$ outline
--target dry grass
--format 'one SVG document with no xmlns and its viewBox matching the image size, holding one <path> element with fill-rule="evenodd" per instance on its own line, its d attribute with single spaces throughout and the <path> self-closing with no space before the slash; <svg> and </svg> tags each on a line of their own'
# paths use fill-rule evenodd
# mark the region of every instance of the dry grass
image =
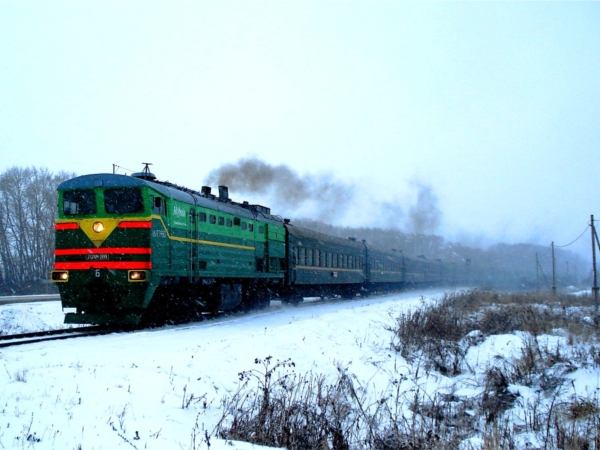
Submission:
<svg viewBox="0 0 600 450">
<path fill-rule="evenodd" d="M 520 354 L 498 366 L 487 368 L 478 382 L 482 393 L 470 398 L 460 398 L 451 393 L 428 395 L 419 389 L 408 391 L 400 388 L 402 375 L 391 381 L 385 396 L 374 399 L 352 375 L 340 368 L 337 379 L 332 381 L 316 374 L 297 375 L 291 361 L 256 360 L 257 369 L 241 373 L 239 390 L 223 402 L 223 415 L 215 431 L 221 437 L 298 450 L 352 450 L 357 449 L 390 450 L 457 449 L 461 443 L 464 450 L 489 450 L 530 448 L 588 450 L 600 450 L 600 402 L 598 398 L 573 397 L 564 401 L 566 375 L 580 367 L 600 367 L 599 330 L 589 318 L 593 310 L 589 298 L 543 294 L 501 294 L 475 291 L 446 296 L 435 304 L 423 304 L 421 308 L 398 316 L 390 330 L 394 335 L 392 347 L 413 365 L 451 377 L 470 376 L 464 361 L 467 350 L 490 335 L 522 332 L 523 342 Z M 529 387 L 539 394 L 526 402 L 512 389 L 514 385 Z M 557 334 L 569 345 L 550 347 L 543 335 Z M 525 445 L 518 435 L 533 436 L 539 447 Z"/>
</svg>

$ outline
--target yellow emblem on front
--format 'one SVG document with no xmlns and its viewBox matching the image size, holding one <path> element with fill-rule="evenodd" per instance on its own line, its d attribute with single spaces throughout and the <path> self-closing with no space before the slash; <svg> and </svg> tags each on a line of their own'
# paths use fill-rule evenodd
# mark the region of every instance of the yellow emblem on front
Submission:
<svg viewBox="0 0 600 450">
<path fill-rule="evenodd" d="M 101 218 L 97 218 L 93 219 L 83 219 L 79 221 L 79 226 L 93 243 L 96 247 L 100 247 L 112 232 L 118 225 L 120 221 L 115 219 Z"/>
</svg>

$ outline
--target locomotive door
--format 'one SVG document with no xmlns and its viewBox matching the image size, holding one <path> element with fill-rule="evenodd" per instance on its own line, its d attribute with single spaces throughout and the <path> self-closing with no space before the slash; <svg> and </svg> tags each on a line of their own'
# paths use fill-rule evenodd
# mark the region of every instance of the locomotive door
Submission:
<svg viewBox="0 0 600 450">
<path fill-rule="evenodd" d="M 269 254 L 268 241 L 268 224 L 258 224 L 257 222 L 255 230 L 255 243 L 256 241 L 255 250 L 255 254 L 256 272 L 269 272 L 268 263 Z"/>
<path fill-rule="evenodd" d="M 195 284 L 199 278 L 199 266 L 198 243 L 198 216 L 195 210 L 195 208 L 191 208 L 189 215 L 189 226 L 190 258 L 189 270 L 190 272 L 190 281 Z"/>
</svg>

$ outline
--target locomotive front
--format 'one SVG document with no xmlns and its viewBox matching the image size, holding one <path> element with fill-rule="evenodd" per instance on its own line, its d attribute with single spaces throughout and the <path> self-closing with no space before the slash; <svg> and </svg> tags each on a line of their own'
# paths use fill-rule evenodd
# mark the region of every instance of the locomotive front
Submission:
<svg viewBox="0 0 600 450">
<path fill-rule="evenodd" d="M 138 178 L 109 174 L 97 174 L 78 177 L 64 182 L 58 188 L 58 219 L 55 225 L 55 264 L 50 279 L 58 285 L 63 307 L 67 312 L 64 323 L 109 324 L 137 324 L 155 289 L 151 281 L 152 260 L 151 235 L 151 198 L 147 193 L 147 184 Z"/>
</svg>

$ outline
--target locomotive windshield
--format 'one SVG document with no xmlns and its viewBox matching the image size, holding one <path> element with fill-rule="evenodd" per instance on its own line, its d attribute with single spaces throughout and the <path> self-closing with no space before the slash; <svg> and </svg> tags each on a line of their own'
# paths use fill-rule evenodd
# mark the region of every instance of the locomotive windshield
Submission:
<svg viewBox="0 0 600 450">
<path fill-rule="evenodd" d="M 136 188 L 116 188 L 114 189 L 106 189 L 104 193 L 104 197 L 105 211 L 109 214 L 133 213 L 142 212 L 144 208 L 141 191 Z"/>
<path fill-rule="evenodd" d="M 74 191 L 66 191 L 63 195 L 63 210 L 65 215 L 72 215 L 95 214 L 96 212 L 95 192 L 92 190 L 78 190 Z"/>
</svg>

